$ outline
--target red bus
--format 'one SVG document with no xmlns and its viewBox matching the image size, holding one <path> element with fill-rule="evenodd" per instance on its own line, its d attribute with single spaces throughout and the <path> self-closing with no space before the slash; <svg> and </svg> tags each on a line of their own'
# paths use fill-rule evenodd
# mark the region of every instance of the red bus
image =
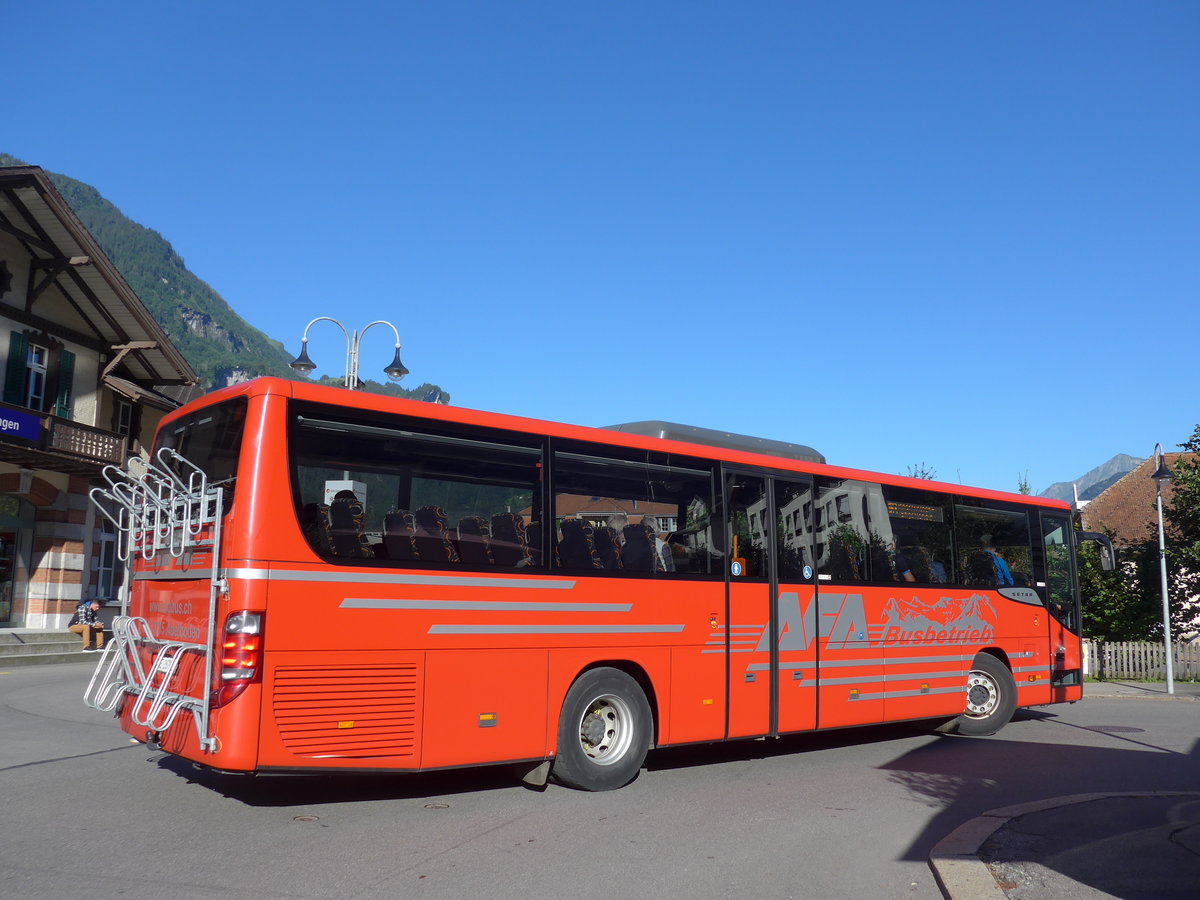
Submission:
<svg viewBox="0 0 1200 900">
<path fill-rule="evenodd" d="M 116 714 L 127 734 L 179 757 L 225 772 L 419 771 L 498 763 L 525 764 L 529 780 L 603 791 L 629 783 L 652 748 L 921 719 L 970 736 L 994 733 L 1021 707 L 1079 700 L 1082 694 L 1080 615 L 1074 544 L 1081 539 L 1066 503 L 831 466 L 810 448 L 656 422 L 597 430 L 265 378 L 209 394 L 162 420 L 151 464 L 109 471 L 92 498 L 118 527 L 132 587 L 84 699 Z"/>
</svg>

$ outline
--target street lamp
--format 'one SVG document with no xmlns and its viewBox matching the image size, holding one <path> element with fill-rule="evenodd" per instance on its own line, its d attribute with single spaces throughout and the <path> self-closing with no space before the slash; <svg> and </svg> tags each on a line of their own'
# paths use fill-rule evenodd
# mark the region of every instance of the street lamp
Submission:
<svg viewBox="0 0 1200 900">
<path fill-rule="evenodd" d="M 1151 475 L 1156 485 L 1159 551 L 1165 648 L 1166 652 L 1166 668 L 1167 694 L 1174 694 L 1173 671 L 1173 651 L 1170 626 L 1168 594 L 1167 571 L 1165 549 L 1165 537 L 1163 521 L 1162 492 L 1163 485 L 1172 480 L 1172 473 L 1166 462 L 1161 443 L 1156 443 L 1155 450 L 1156 471 Z"/>
<path fill-rule="evenodd" d="M 383 370 L 390 380 L 397 381 L 410 372 L 403 365 L 400 359 L 400 343 L 398 331 L 392 323 L 382 320 L 371 322 L 359 331 L 351 332 L 339 321 L 330 317 L 318 317 L 307 324 L 302 337 L 302 347 L 299 356 L 289 364 L 290 368 L 306 376 L 317 367 L 307 353 L 308 331 L 318 321 L 330 321 L 341 329 L 347 341 L 344 386 L 350 389 L 357 389 L 359 385 L 358 372 L 361 339 L 370 328 L 376 325 L 386 325 L 391 328 L 396 338 L 394 358 L 390 364 Z"/>
</svg>

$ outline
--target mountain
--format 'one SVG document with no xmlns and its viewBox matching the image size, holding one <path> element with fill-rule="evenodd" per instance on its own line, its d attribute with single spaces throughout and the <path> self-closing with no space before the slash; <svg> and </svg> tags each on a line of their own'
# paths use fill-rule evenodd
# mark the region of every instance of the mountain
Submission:
<svg viewBox="0 0 1200 900">
<path fill-rule="evenodd" d="M 66 176 L 46 171 L 47 176 L 200 377 L 201 387 L 206 391 L 263 375 L 299 378 L 287 365 L 293 357 L 283 344 L 250 325 L 230 307 L 218 292 L 190 271 L 164 236 L 129 219 L 93 187 Z M 428 383 L 408 390 L 395 385 L 364 381 L 363 390 L 411 398 L 422 399 L 441 389 Z M 0 166 L 30 165 L 9 155 L 0 152 Z"/>
<path fill-rule="evenodd" d="M 1071 502 L 1074 498 L 1073 485 L 1077 487 L 1080 500 L 1089 500 L 1094 498 L 1145 460 L 1125 454 L 1118 454 L 1102 465 L 1091 470 L 1073 481 L 1058 482 L 1040 492 L 1039 496 Z"/>
</svg>

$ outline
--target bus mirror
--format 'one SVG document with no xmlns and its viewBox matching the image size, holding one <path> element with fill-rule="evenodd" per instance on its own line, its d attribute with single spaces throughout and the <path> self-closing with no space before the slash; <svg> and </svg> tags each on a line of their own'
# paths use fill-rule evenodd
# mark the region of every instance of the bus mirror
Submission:
<svg viewBox="0 0 1200 900">
<path fill-rule="evenodd" d="M 1115 571 L 1117 564 L 1117 552 L 1110 539 L 1106 534 L 1095 532 L 1076 532 L 1076 544 L 1086 541 L 1095 541 L 1099 546 L 1102 571 Z"/>
</svg>

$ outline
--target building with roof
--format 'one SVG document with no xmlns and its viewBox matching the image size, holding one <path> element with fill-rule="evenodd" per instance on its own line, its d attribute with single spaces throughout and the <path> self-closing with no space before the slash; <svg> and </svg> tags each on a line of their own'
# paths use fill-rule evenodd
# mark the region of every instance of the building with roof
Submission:
<svg viewBox="0 0 1200 900">
<path fill-rule="evenodd" d="M 1110 531 L 1117 546 L 1129 546 L 1157 538 L 1156 484 L 1151 476 L 1157 465 L 1153 456 L 1141 463 L 1091 501 L 1080 504 L 1083 528 L 1090 531 Z M 1174 482 L 1167 482 L 1163 487 L 1163 507 L 1169 506 L 1174 494 Z M 1193 455 L 1177 452 L 1164 454 L 1168 466 L 1173 469 L 1179 458 Z"/>
<path fill-rule="evenodd" d="M 87 493 L 105 465 L 123 465 L 131 455 L 143 454 L 161 416 L 179 404 L 163 390 L 196 384 L 196 374 L 39 167 L 0 167 L 0 375 L 3 379 L 0 407 L 0 627 L 62 627 L 80 600 L 114 598 L 121 575 L 114 527 L 93 509 Z"/>
</svg>

